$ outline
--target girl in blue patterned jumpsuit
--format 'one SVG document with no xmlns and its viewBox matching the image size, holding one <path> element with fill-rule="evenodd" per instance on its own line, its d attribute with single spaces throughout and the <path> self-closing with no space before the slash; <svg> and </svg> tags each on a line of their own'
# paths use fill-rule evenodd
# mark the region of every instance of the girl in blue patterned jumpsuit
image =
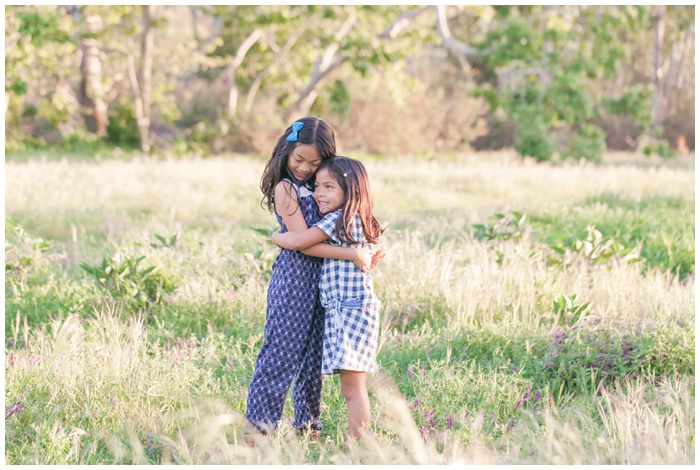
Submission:
<svg viewBox="0 0 700 470">
<path fill-rule="evenodd" d="M 326 310 L 323 345 L 322 374 L 340 374 L 341 391 L 347 403 L 349 433 L 352 438 L 360 440 L 370 421 L 370 406 L 366 386 L 366 374 L 377 369 L 376 357 L 378 344 L 380 302 L 374 293 L 371 276 L 351 263 L 338 259 L 325 259 L 321 273 L 320 290 L 321 303 Z M 383 231 L 373 214 L 367 174 L 361 162 L 345 157 L 338 156 L 322 163 L 316 174 L 314 196 L 321 212 L 326 217 L 304 232 L 273 233 L 272 241 L 286 249 L 305 249 L 326 241 L 335 246 L 365 246 L 377 242 Z"/>
<path fill-rule="evenodd" d="M 370 249 L 358 250 L 327 245 L 302 252 L 282 249 L 273 265 L 267 296 L 267 309 L 263 343 L 257 359 L 248 394 L 246 416 L 248 423 L 244 431 L 248 444 L 254 444 L 256 433 L 267 434 L 276 427 L 282 413 L 289 386 L 293 379 L 294 427 L 299 430 L 310 430 L 317 434 L 321 430 L 320 413 L 322 381 L 321 366 L 324 310 L 319 301 L 319 279 L 324 257 L 329 257 L 349 260 L 367 271 L 372 261 Z M 309 187 L 320 163 L 335 156 L 334 132 L 325 121 L 315 117 L 306 117 L 292 124 L 279 139 L 270 159 L 266 163 L 261 182 L 263 201 L 269 210 L 275 212 L 281 232 L 306 230 L 322 218 Z"/>
</svg>

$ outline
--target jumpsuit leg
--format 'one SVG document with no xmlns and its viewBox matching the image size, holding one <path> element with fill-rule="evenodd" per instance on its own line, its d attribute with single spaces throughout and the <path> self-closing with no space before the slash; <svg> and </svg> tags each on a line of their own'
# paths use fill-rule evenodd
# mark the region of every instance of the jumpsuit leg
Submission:
<svg viewBox="0 0 700 470">
<path fill-rule="evenodd" d="M 276 428 L 282 414 L 288 390 L 292 380 L 298 373 L 302 358 L 313 319 L 314 310 L 310 308 L 299 308 L 304 305 L 314 305 L 315 291 L 310 302 L 302 292 L 292 301 L 278 302 L 268 296 L 268 307 L 263 344 L 257 359 L 254 374 L 250 385 L 247 403 L 246 418 L 263 432 Z"/>
<path fill-rule="evenodd" d="M 323 377 L 321 373 L 321 368 L 325 311 L 317 300 L 313 320 L 306 343 L 306 350 L 294 385 L 293 394 L 295 417 L 293 425 L 298 429 L 303 429 L 308 423 L 314 429 L 323 429 L 320 420 Z"/>
</svg>

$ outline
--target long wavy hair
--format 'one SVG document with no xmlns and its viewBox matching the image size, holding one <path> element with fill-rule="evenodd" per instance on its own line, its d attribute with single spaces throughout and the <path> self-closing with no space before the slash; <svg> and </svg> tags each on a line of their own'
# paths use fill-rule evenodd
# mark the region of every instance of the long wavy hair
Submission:
<svg viewBox="0 0 700 470">
<path fill-rule="evenodd" d="M 360 161 L 341 156 L 336 157 L 322 162 L 317 171 L 326 168 L 343 190 L 345 195 L 345 200 L 342 206 L 342 216 L 336 221 L 336 231 L 340 238 L 350 243 L 360 243 L 360 240 L 355 240 L 352 236 L 352 229 L 356 215 L 359 217 L 364 235 L 369 243 L 377 243 L 384 230 L 373 215 L 371 195 L 369 185 L 369 179 L 364 166 Z"/>
<path fill-rule="evenodd" d="M 282 179 L 287 178 L 293 179 L 288 170 L 288 158 L 293 149 L 300 144 L 314 145 L 323 162 L 335 156 L 336 150 L 334 131 L 324 120 L 316 117 L 305 117 L 294 121 L 303 123 L 303 127 L 298 132 L 298 141 L 292 142 L 286 140 L 292 131 L 292 126 L 288 127 L 280 137 L 270 157 L 266 163 L 261 179 L 260 186 L 263 195 L 261 206 L 266 206 L 270 212 L 274 212 L 274 191 L 276 186 Z M 313 189 L 314 176 L 305 182 Z"/>
</svg>

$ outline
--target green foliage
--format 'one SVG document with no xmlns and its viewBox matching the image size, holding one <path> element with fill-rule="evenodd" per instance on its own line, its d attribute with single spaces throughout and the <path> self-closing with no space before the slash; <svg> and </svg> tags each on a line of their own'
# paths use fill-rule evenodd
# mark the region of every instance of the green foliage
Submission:
<svg viewBox="0 0 700 470">
<path fill-rule="evenodd" d="M 534 158 L 538 161 L 547 161 L 551 160 L 554 154 L 554 149 L 552 145 L 544 132 L 534 126 L 530 127 L 526 122 L 519 125 L 519 131 L 516 137 L 514 148 L 521 156 L 530 156 Z"/>
<path fill-rule="evenodd" d="M 603 130 L 596 126 L 591 124 L 583 124 L 572 140 L 571 139 L 566 149 L 562 152 L 562 156 L 566 158 L 583 159 L 593 162 L 600 162 L 606 149 L 605 134 Z"/>
<path fill-rule="evenodd" d="M 174 248 L 182 237 L 182 232 L 177 233 L 167 238 L 163 236 L 155 234 L 155 238 L 161 243 L 159 244 L 155 243 L 151 243 L 151 247 L 156 248 Z"/>
<path fill-rule="evenodd" d="M 507 214 L 497 213 L 488 217 L 495 222 L 490 226 L 482 224 L 476 224 L 472 225 L 474 232 L 474 237 L 479 240 L 516 240 L 522 238 L 526 225 L 527 215 L 516 211 L 512 211 Z"/>
<path fill-rule="evenodd" d="M 112 143 L 116 145 L 120 145 L 134 148 L 140 145 L 140 138 L 134 110 L 133 103 L 129 102 L 120 102 L 110 108 L 108 113 L 109 119 L 107 127 L 107 139 Z"/>
<path fill-rule="evenodd" d="M 97 285 L 102 288 L 114 298 L 141 305 L 160 302 L 165 294 L 172 292 L 177 287 L 174 279 L 156 270 L 156 266 L 149 266 L 142 269 L 139 264 L 145 259 L 145 255 L 137 258 L 117 252 L 117 255 L 104 257 L 101 264 L 92 266 L 84 262 L 79 263 L 81 267 L 95 279 Z"/>
<path fill-rule="evenodd" d="M 677 272 L 681 280 L 695 272 L 694 226 L 693 221 L 694 203 L 678 198 L 650 198 L 639 201 L 628 200 L 613 194 L 588 198 L 584 203 L 576 205 L 569 210 L 554 214 L 528 214 L 537 238 L 562 254 L 566 248 L 572 249 L 594 260 L 604 261 L 614 256 L 621 256 L 632 262 L 642 259 L 645 267 Z M 634 248 L 639 245 L 641 249 L 637 255 Z"/>
<path fill-rule="evenodd" d="M 650 156 L 654 154 L 658 155 L 663 158 L 671 158 L 676 156 L 676 152 L 671 148 L 669 142 L 664 140 L 656 140 L 644 145 L 642 149 L 642 153 L 647 156 Z"/>
<path fill-rule="evenodd" d="M 651 123 L 651 105 L 652 91 L 650 87 L 646 86 L 636 86 L 624 91 L 619 97 L 615 98 L 606 96 L 602 97 L 601 103 L 604 110 L 607 112 L 618 115 L 628 115 L 632 117 L 637 125 L 645 127 Z"/>
<path fill-rule="evenodd" d="M 528 17 L 529 13 L 509 7 L 496 7 L 497 19 L 482 40 L 476 44 L 477 49 L 487 56 L 485 64 L 492 70 L 498 71 L 498 84 L 501 91 L 498 99 L 488 91 L 493 84 L 481 85 L 494 112 L 500 106 L 517 126 L 515 149 L 520 155 L 533 157 L 539 161 L 548 161 L 556 154 L 599 162 L 605 149 L 604 133 L 592 123 L 604 113 L 630 115 L 639 126 L 645 127 L 650 121 L 650 89 L 644 86 L 635 86 L 624 90 L 620 96 L 612 97 L 600 93 L 598 81 L 618 73 L 620 64 L 629 57 L 624 38 L 631 28 L 639 23 L 639 14 L 625 6 L 618 10 L 582 7 L 574 24 L 543 12 L 540 16 Z M 654 144 L 644 147 L 646 152 L 668 156 L 667 146 Z"/>
<path fill-rule="evenodd" d="M 5 218 L 6 230 L 10 229 L 11 233 L 5 241 L 5 275 L 9 277 L 14 277 L 25 278 L 29 270 L 38 263 L 42 261 L 53 249 L 53 243 L 49 240 L 45 240 L 41 237 L 34 237 L 27 233 L 24 228 L 11 219 Z"/>
<path fill-rule="evenodd" d="M 610 195 L 588 198 L 584 203 L 555 214 L 530 213 L 526 214 L 516 211 L 506 214 L 495 214 L 489 218 L 494 224 L 472 224 L 474 237 L 481 241 L 520 239 L 526 232 L 553 252 L 548 262 L 555 265 L 565 265 L 569 253 L 573 253 L 592 263 L 603 264 L 613 261 L 629 264 L 639 262 L 647 269 L 671 270 L 681 281 L 694 273 L 694 230 L 692 222 L 693 204 L 678 198 L 652 198 L 637 202 Z"/>
<path fill-rule="evenodd" d="M 589 313 L 589 309 L 591 302 L 587 302 L 579 305 L 576 304 L 576 294 L 569 295 L 563 295 L 561 296 L 553 302 L 553 310 L 555 318 L 555 324 L 571 326 L 575 324 Z"/>
<path fill-rule="evenodd" d="M 487 34 L 485 40 L 476 45 L 477 49 L 484 51 L 488 51 L 487 62 L 493 67 L 498 67 L 506 65 L 513 61 L 524 64 L 528 64 L 539 58 L 539 49 L 542 45 L 542 38 L 537 30 L 527 26 L 523 20 L 513 18 L 509 18 L 495 29 Z"/>
</svg>

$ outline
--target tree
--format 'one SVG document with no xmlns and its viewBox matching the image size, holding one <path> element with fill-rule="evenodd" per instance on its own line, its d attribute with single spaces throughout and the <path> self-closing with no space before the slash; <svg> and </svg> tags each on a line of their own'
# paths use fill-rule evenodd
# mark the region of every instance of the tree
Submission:
<svg viewBox="0 0 700 470">
<path fill-rule="evenodd" d="M 35 112 L 41 108 L 49 113 L 47 119 L 55 126 L 60 126 L 70 119 L 71 109 L 76 100 L 68 85 L 70 77 L 70 65 L 75 49 L 69 33 L 69 26 L 55 7 L 43 6 L 6 6 L 5 11 L 5 100 L 6 122 L 12 122 L 12 103 L 16 102 L 19 112 L 23 113 L 21 103 L 14 98 L 24 98 L 30 101 L 29 105 Z"/>
<path fill-rule="evenodd" d="M 145 152 L 150 152 L 149 136 L 151 115 L 152 94 L 151 83 L 153 56 L 153 23 L 156 5 L 143 5 L 142 10 L 143 29 L 141 36 L 141 62 L 138 73 L 133 54 L 130 49 L 127 53 L 127 64 L 129 79 L 133 96 L 137 123 L 139 130 L 141 150 Z"/>
<path fill-rule="evenodd" d="M 102 27 L 102 21 L 100 16 L 94 12 L 90 12 L 86 15 L 82 6 L 68 5 L 65 10 L 72 16 L 78 38 L 77 42 L 80 53 L 80 74 L 81 78 L 78 93 L 78 98 L 87 130 L 102 138 L 106 137 L 108 124 L 107 105 L 104 98 L 101 58 L 100 59 L 101 50 L 99 46 L 98 34 Z"/>
</svg>

